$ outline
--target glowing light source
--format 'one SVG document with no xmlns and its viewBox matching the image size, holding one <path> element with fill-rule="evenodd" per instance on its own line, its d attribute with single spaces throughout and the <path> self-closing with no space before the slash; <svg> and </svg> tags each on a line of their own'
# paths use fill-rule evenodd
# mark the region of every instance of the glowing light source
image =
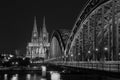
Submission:
<svg viewBox="0 0 120 80">
<path fill-rule="evenodd" d="M 42 71 L 46 71 L 46 66 L 41 66 L 42 70 Z"/>
<path fill-rule="evenodd" d="M 91 53 L 91 51 L 88 51 L 88 53 Z"/>
<path fill-rule="evenodd" d="M 27 74 L 26 78 L 27 76 L 27 80 L 30 80 L 31 76 L 30 74 Z"/>
<path fill-rule="evenodd" d="M 51 74 L 51 80 L 60 80 L 60 74 L 57 72 L 53 72 L 53 71 L 49 74 Z"/>
<path fill-rule="evenodd" d="M 10 54 L 10 57 L 12 57 L 14 56 Z"/>
<path fill-rule="evenodd" d="M 4 80 L 7 80 L 7 74 L 4 74 Z"/>
<path fill-rule="evenodd" d="M 42 76 L 46 76 L 46 66 L 41 66 L 42 70 Z"/>
<path fill-rule="evenodd" d="M 107 51 L 108 49 L 109 48 L 105 47 L 104 50 Z"/>
<path fill-rule="evenodd" d="M 73 57 L 73 54 L 71 54 L 71 57 Z"/>
<path fill-rule="evenodd" d="M 97 51 L 98 51 L 98 48 L 94 49 Z"/>
</svg>

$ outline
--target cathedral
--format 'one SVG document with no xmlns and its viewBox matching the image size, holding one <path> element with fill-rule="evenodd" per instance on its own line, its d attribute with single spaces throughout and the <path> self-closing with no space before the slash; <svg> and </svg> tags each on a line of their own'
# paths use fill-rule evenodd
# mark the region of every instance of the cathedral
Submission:
<svg viewBox="0 0 120 80">
<path fill-rule="evenodd" d="M 36 16 L 34 19 L 34 24 L 32 33 L 31 42 L 28 43 L 27 48 L 27 52 L 26 57 L 31 58 L 29 59 L 41 58 L 46 59 L 49 51 L 48 51 L 50 46 L 49 39 L 49 35 L 47 31 L 45 21 L 45 16 L 43 20 L 43 24 L 42 29 L 40 26 L 40 32 L 38 33 L 37 27 Z"/>
</svg>

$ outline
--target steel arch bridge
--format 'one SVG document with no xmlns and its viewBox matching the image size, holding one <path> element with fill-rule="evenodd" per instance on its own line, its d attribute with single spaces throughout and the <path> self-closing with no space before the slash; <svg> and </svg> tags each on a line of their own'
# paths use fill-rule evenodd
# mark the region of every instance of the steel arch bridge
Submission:
<svg viewBox="0 0 120 80">
<path fill-rule="evenodd" d="M 89 0 L 80 14 L 77 19 L 70 34 L 66 37 L 61 37 L 61 33 L 62 34 L 64 33 L 54 32 L 53 33 L 52 39 L 51 41 L 51 45 L 52 45 L 57 41 L 59 44 L 61 52 L 62 51 L 61 55 L 59 55 L 61 53 L 53 52 L 55 53 L 57 54 L 57 56 L 54 56 L 52 60 L 49 60 L 49 62 L 57 65 L 69 66 L 74 67 L 78 67 L 101 70 L 114 71 L 120 72 L 120 0 Z M 53 48 L 52 46 L 51 47 L 54 52 L 57 47 L 55 47 Z M 53 54 L 54 53 L 51 51 L 52 53 L 50 54 Z M 63 42 L 65 41 L 66 43 Z M 64 39 L 66 40 L 63 40 Z"/>
<path fill-rule="evenodd" d="M 63 57 L 64 55 L 65 46 L 69 37 L 70 33 L 70 30 L 60 29 L 58 30 L 53 31 L 52 36 L 50 41 L 51 43 L 50 49 L 50 53 L 49 57 L 50 59 Z"/>
<path fill-rule="evenodd" d="M 74 25 L 70 36 L 68 40 L 68 42 L 65 49 L 65 55 L 67 60 L 70 61 L 87 61 L 91 60 L 94 61 L 114 60 L 119 60 L 120 54 L 120 0 L 90 0 L 85 7 L 81 13 L 78 17 L 78 18 Z"/>
</svg>

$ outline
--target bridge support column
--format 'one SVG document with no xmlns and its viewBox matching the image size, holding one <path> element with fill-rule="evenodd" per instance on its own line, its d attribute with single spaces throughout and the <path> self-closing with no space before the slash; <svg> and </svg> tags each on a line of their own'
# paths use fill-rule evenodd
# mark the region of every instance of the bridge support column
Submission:
<svg viewBox="0 0 120 80">
<path fill-rule="evenodd" d="M 112 46 L 113 51 L 112 55 L 113 53 L 113 60 L 118 60 L 118 29 L 115 22 L 116 21 L 115 16 L 115 0 L 113 0 L 112 11 L 112 40 L 113 48 Z"/>
</svg>

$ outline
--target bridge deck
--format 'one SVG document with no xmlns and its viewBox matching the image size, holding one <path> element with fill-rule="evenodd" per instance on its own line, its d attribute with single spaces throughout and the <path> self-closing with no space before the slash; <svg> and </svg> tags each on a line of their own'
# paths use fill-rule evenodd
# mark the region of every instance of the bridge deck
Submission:
<svg viewBox="0 0 120 80">
<path fill-rule="evenodd" d="M 48 62 L 56 65 L 70 66 L 71 67 L 84 68 L 90 69 L 101 70 L 115 72 L 120 72 L 120 61 L 110 61 L 100 62 L 96 61 L 84 62 L 86 61 L 82 62 L 72 62 L 68 61 L 70 62 L 60 61 L 51 61 L 53 62 Z"/>
</svg>

